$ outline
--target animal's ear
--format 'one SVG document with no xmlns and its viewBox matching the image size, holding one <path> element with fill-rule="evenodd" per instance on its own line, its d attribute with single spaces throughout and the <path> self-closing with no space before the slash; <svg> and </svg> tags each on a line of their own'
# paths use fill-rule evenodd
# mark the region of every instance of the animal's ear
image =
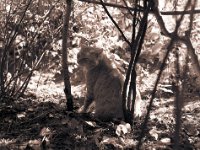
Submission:
<svg viewBox="0 0 200 150">
<path fill-rule="evenodd" d="M 81 49 L 87 49 L 89 48 L 85 45 L 84 44 L 80 45 Z"/>
<path fill-rule="evenodd" d="M 99 54 L 101 54 L 103 51 L 103 49 L 101 48 L 94 48 L 94 51 Z"/>
</svg>

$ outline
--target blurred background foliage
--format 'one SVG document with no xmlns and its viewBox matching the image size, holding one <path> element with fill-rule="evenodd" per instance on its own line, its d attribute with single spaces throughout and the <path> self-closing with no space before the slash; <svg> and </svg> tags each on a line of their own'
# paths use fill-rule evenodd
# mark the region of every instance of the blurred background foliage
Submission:
<svg viewBox="0 0 200 150">
<path fill-rule="evenodd" d="M 0 7 L 0 56 L 1 60 L 0 77 L 1 90 L 0 91 L 1 97 L 6 95 L 13 97 L 18 97 L 23 94 L 35 70 L 45 71 L 54 73 L 56 78 L 62 80 L 61 67 L 62 24 L 65 1 L 57 0 L 27 0 L 2 0 Z M 69 43 L 68 42 L 69 50 L 69 68 L 70 74 L 73 74 L 72 79 L 72 84 L 78 84 L 82 78 L 81 72 L 76 73 L 79 69 L 76 62 L 76 55 L 79 49 L 79 45 L 81 40 L 91 46 L 103 47 L 105 52 L 108 56 L 114 62 L 124 75 L 130 58 L 129 51 L 129 47 L 106 14 L 102 6 L 98 5 L 85 3 L 78 1 L 73 1 L 73 10 L 71 14 Z M 155 76 L 158 71 L 166 50 L 166 45 L 169 41 L 168 37 L 161 36 L 159 27 L 153 15 L 149 15 L 149 21 L 148 28 L 138 66 L 137 65 L 138 78 L 137 80 L 140 85 L 141 92 L 145 92 L 152 88 L 155 80 Z M 127 10 L 110 7 L 107 8 L 123 32 L 130 41 L 132 28 L 132 16 Z M 167 66 L 164 71 L 162 81 L 167 87 L 170 83 L 169 77 L 175 73 L 174 69 L 175 57 L 172 53 L 168 59 Z M 183 7 L 186 1 L 164 1 L 159 4 L 160 11 L 174 10 Z M 191 41 L 200 41 L 198 36 L 200 25 L 197 23 L 200 19 L 199 15 L 195 15 L 193 30 L 191 37 Z M 172 30 L 174 27 L 176 16 L 163 16 L 167 25 L 167 29 Z M 187 53 L 186 47 L 181 44 L 176 47 L 183 52 L 180 53 L 183 61 Z M 188 73 L 188 77 L 191 78 L 191 86 L 195 83 L 196 77 L 192 75 L 196 72 L 191 70 Z M 187 28 L 188 18 L 185 16 L 180 34 Z M 199 59 L 199 46 L 198 42 L 193 42 L 196 53 Z M 124 5 L 124 2 L 120 0 L 107 0 L 107 2 Z M 127 5 L 130 6 L 132 1 L 127 1 Z M 191 60 L 187 65 L 192 68 Z"/>
<path fill-rule="evenodd" d="M 67 149 L 69 145 L 74 148 L 74 144 L 78 142 L 77 146 L 96 148 L 98 144 L 111 144 L 117 146 L 121 145 L 129 147 L 136 144 L 130 142 L 141 134 L 138 131 L 141 120 L 134 128 L 134 134 L 131 133 L 114 139 L 119 142 L 113 144 L 113 139 L 109 140 L 111 135 L 115 135 L 115 129 L 107 130 L 108 126 L 102 128 L 101 125 L 92 125 L 79 117 L 72 119 L 70 115 L 65 113 L 60 107 L 65 106 L 66 102 L 63 91 L 63 82 L 61 61 L 63 13 L 65 4 L 65 0 L 0 0 L 0 116 L 1 142 L 7 145 L 11 140 L 14 144 L 15 149 L 17 144 L 25 143 L 23 149 L 33 143 L 38 142 L 36 145 L 43 145 L 43 139 L 47 139 L 47 145 L 49 141 L 48 138 L 55 144 L 55 148 L 63 147 L 63 139 Z M 184 44 L 178 43 L 173 49 L 169 56 L 157 89 L 153 109 L 148 126 L 149 133 L 144 144 L 147 149 L 152 149 L 158 146 L 161 150 L 164 145 L 168 145 L 171 139 L 171 135 L 174 125 L 173 105 L 175 94 L 172 86 L 176 73 L 176 55 L 179 54 L 180 65 L 182 69 L 186 67 L 187 71 L 185 75 L 186 85 L 183 90 L 185 98 L 190 103 L 184 107 L 183 116 L 183 131 L 187 140 L 199 147 L 199 112 L 200 80 L 198 76 L 190 57 L 188 57 L 187 48 Z M 86 90 L 83 84 L 84 76 L 77 64 L 75 55 L 79 52 L 80 40 L 91 46 L 103 47 L 105 53 L 120 70 L 125 75 L 130 58 L 130 50 L 128 46 L 100 5 L 86 3 L 74 0 L 70 21 L 68 50 L 69 56 L 68 62 L 72 85 L 72 94 L 78 101 L 75 107 L 81 107 L 78 103 L 84 95 Z M 158 73 L 169 43 L 170 39 L 162 35 L 158 24 L 153 14 L 150 14 L 148 20 L 148 27 L 137 67 L 137 84 L 142 96 L 142 100 L 147 104 L 151 93 Z M 123 9 L 108 7 L 109 11 L 127 38 L 130 40 L 132 29 L 132 17 L 128 11 Z M 194 14 L 193 26 L 190 38 L 199 61 L 200 59 L 200 46 L 199 42 L 200 38 L 200 14 Z M 187 0 L 166 1 L 160 1 L 159 7 L 160 11 L 169 11 L 182 10 Z M 162 15 L 166 26 L 169 31 L 173 31 L 177 19 L 177 15 Z M 186 14 L 179 30 L 179 34 L 183 35 L 188 28 L 189 19 Z M 29 98 L 25 97 L 18 105 L 8 105 L 4 103 L 20 101 L 19 97 L 23 95 L 26 89 L 28 89 Z M 104 0 L 107 2 L 124 5 L 123 0 Z M 40 131 L 44 129 L 48 131 L 47 135 L 40 135 Z M 126 0 L 129 7 L 131 5 L 132 0 Z M 49 102 L 58 103 L 58 107 Z M 200 4 L 196 4 L 198 8 Z M 39 102 L 39 106 L 35 101 Z M 125 143 L 121 143 L 123 139 Z"/>
</svg>

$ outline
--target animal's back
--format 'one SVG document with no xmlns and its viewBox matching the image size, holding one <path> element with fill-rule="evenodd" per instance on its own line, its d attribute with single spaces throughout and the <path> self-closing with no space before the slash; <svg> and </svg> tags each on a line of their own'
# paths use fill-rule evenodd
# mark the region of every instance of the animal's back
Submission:
<svg viewBox="0 0 200 150">
<path fill-rule="evenodd" d="M 93 90 L 94 94 L 94 99 L 96 103 L 96 110 L 95 115 L 99 118 L 103 119 L 104 120 L 109 120 L 113 118 L 123 118 L 122 103 L 122 97 L 121 95 L 123 84 L 122 76 L 120 74 L 117 69 L 112 68 L 111 63 L 104 55 L 101 61 L 97 67 L 90 71 L 93 71 L 98 70 L 96 76 L 91 76 L 91 78 L 95 78 L 96 80 Z M 91 80 L 89 79 L 88 79 L 89 81 Z"/>
<path fill-rule="evenodd" d="M 103 120 L 110 120 L 114 118 L 119 118 L 123 119 L 122 98 L 121 94 L 123 85 L 123 80 L 121 75 L 118 70 L 113 68 L 109 59 L 104 55 L 100 49 L 89 47 L 85 47 L 79 52 L 78 56 L 78 60 L 79 64 L 85 67 L 87 71 L 86 76 L 87 98 L 85 104 L 89 103 L 89 99 L 93 98 L 96 104 L 95 105 L 95 116 Z"/>
</svg>

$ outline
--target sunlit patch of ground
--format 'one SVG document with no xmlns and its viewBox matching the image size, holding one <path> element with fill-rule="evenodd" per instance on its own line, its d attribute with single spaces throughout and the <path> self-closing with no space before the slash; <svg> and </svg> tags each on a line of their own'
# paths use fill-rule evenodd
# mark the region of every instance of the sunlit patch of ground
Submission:
<svg viewBox="0 0 200 150">
<path fill-rule="evenodd" d="M 0 108 L 1 115 L 0 120 L 0 148 L 15 149 L 15 148 L 22 149 L 31 148 L 36 149 L 40 149 L 44 148 L 49 149 L 96 149 L 100 148 L 104 149 L 123 148 L 133 148 L 137 143 L 137 139 L 140 134 L 140 129 L 143 119 L 137 119 L 133 127 L 133 132 L 123 123 L 120 125 L 110 122 L 105 123 L 94 120 L 91 116 L 83 115 L 66 111 L 66 102 L 62 82 L 55 82 L 55 78 L 53 73 L 46 73 L 42 74 L 36 73 L 32 78 L 26 94 L 28 95 L 21 100 L 17 100 L 15 105 L 6 106 L 5 110 Z M 165 99 L 167 90 L 164 89 L 154 100 L 145 138 L 142 148 L 147 150 L 156 149 L 171 149 L 171 142 L 173 141 L 174 123 L 174 99 L 168 95 Z M 184 104 L 182 118 L 181 139 L 186 143 L 181 145 L 190 148 L 200 148 L 200 102 L 197 96 L 193 96 L 190 100 Z M 85 95 L 85 85 L 82 83 L 72 87 L 72 92 L 75 98 L 74 102 L 76 109 L 82 105 L 78 104 L 82 102 Z M 147 93 L 153 89 L 149 85 L 153 85 L 153 83 L 148 85 L 149 86 L 140 87 L 144 91 L 141 93 Z M 141 96 L 145 97 L 144 102 L 147 103 L 150 96 L 150 94 Z M 150 81 L 156 76 L 152 75 Z"/>
</svg>

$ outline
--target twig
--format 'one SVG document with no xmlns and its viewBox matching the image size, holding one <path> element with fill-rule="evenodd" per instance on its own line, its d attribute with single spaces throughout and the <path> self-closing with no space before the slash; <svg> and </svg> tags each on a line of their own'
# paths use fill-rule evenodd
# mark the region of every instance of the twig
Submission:
<svg viewBox="0 0 200 150">
<path fill-rule="evenodd" d="M 148 108 L 147 109 L 147 113 L 145 117 L 144 121 L 142 125 L 142 129 L 141 127 L 142 130 L 140 134 L 137 146 L 137 149 L 141 149 L 140 148 L 142 144 L 142 140 L 145 134 L 145 130 L 147 125 L 150 114 L 151 109 L 153 104 L 153 100 L 154 100 L 157 89 L 158 84 L 160 80 L 162 74 L 166 64 L 166 61 L 172 48 L 174 44 L 174 40 L 171 40 L 168 46 L 167 51 L 163 60 L 163 62 L 160 67 L 160 71 L 159 72 L 155 83 L 154 88 L 152 92 Z"/>
<path fill-rule="evenodd" d="M 105 7 L 106 6 L 118 8 L 124 9 L 128 9 L 132 11 L 136 11 L 134 10 L 139 11 L 143 11 L 143 9 L 140 5 L 139 7 L 138 5 L 139 9 L 138 8 L 134 8 L 128 7 L 128 8 L 125 6 L 120 5 L 118 4 L 108 3 L 104 2 Z M 102 5 L 102 3 L 98 1 L 92 0 L 78 0 L 80 1 L 90 3 Z"/>
<path fill-rule="evenodd" d="M 173 34 L 168 31 L 167 30 L 165 26 L 165 24 L 163 20 L 162 16 L 161 16 L 157 6 L 155 6 L 153 10 L 153 12 L 155 16 L 160 27 L 161 31 L 163 34 L 164 35 L 170 38 L 173 38 L 173 36 L 177 36 L 175 37 L 177 41 L 183 42 L 187 47 L 189 52 L 188 54 L 190 55 L 192 59 L 191 59 L 194 65 L 195 69 L 198 73 L 199 77 L 200 75 L 200 64 L 199 64 L 197 55 L 195 54 L 195 50 L 192 45 L 191 41 L 189 37 L 190 37 L 190 33 L 192 28 L 192 24 L 191 23 L 193 19 L 192 20 L 190 19 L 190 26 L 189 31 L 187 31 L 185 32 L 185 36 L 179 37 L 181 36 L 175 35 Z M 195 12 L 194 7 L 195 6 L 192 6 L 192 10 L 190 12 L 191 17 L 190 18 L 193 16 Z M 184 15 L 183 11 L 182 13 L 182 17 L 180 17 L 180 20 L 182 19 Z M 184 9 L 186 10 L 189 6 L 188 6 Z M 179 24 L 180 26 L 180 21 L 179 22 L 177 25 Z M 156 1 L 158 0 L 153 0 Z"/>
<path fill-rule="evenodd" d="M 128 11 L 132 16 L 133 17 L 134 17 L 133 14 L 129 8 L 127 2 L 124 0 L 123 1 L 123 2 L 125 5 Z M 136 11 L 137 10 L 133 11 L 136 12 Z"/>
<path fill-rule="evenodd" d="M 200 76 L 200 65 L 198 60 L 198 56 L 196 55 L 195 50 L 189 37 L 189 35 L 187 35 L 187 31 L 185 37 L 181 37 L 177 39 L 184 43 L 187 47 L 188 49 L 188 53 L 191 57 L 191 59 L 193 66 L 197 72 L 198 76 Z"/>
<path fill-rule="evenodd" d="M 181 14 L 187 15 L 191 14 L 191 11 L 193 11 L 194 14 L 200 13 L 200 9 L 195 9 L 197 10 L 192 10 L 178 11 L 161 11 L 160 13 L 163 15 L 183 15 Z M 118 8 L 123 9 L 128 9 L 132 11 L 135 11 L 136 10 L 141 12 L 144 11 L 143 7 L 139 6 L 138 5 L 139 9 L 138 8 L 134 8 L 128 7 L 128 8 L 125 6 L 120 5 L 111 3 L 104 3 L 105 5 L 106 6 Z M 93 0 L 80 0 L 78 1 L 84 2 L 96 4 L 100 4 L 101 6 L 101 2 Z M 150 13 L 152 13 L 151 11 Z"/>
<path fill-rule="evenodd" d="M 3 80 L 4 78 L 4 70 L 2 69 L 5 69 L 5 65 L 8 51 L 10 50 L 10 48 L 18 33 L 18 29 L 23 20 L 28 9 L 31 4 L 32 0 L 29 0 L 29 1 L 24 11 L 23 12 L 22 16 L 18 23 L 15 27 L 13 35 L 10 40 L 8 40 L 4 48 L 3 54 L 1 60 L 0 76 L 0 81 L 1 91 L 2 93 L 5 92 L 4 86 L 5 82 L 4 84 L 5 81 Z"/>
<path fill-rule="evenodd" d="M 157 92 L 157 87 L 161 76 L 164 69 L 165 64 L 169 54 L 172 49 L 174 44 L 182 39 L 178 35 L 178 33 L 177 33 L 184 16 L 184 14 L 183 13 L 179 20 L 177 20 L 175 29 L 173 33 L 170 33 L 166 30 L 164 22 L 161 16 L 158 16 L 156 17 L 160 19 L 158 22 L 162 31 L 164 31 L 165 35 L 170 37 L 171 39 L 170 43 L 167 48 L 167 51 L 162 64 L 161 65 L 159 73 L 154 87 L 150 101 L 148 108 L 147 113 L 145 117 L 144 123 L 142 125 L 142 131 L 140 135 L 139 140 L 137 147 L 137 149 L 139 149 L 142 143 L 142 138 L 144 137 L 145 131 L 150 113 L 151 108 L 153 103 L 153 100 L 155 96 L 156 90 Z M 159 15 L 159 13 L 158 9 L 156 7 L 155 9 L 156 5 L 154 8 L 154 12 L 156 10 L 157 12 L 154 14 Z M 188 3 L 186 4 L 185 11 L 189 6 L 189 0 Z M 176 145 L 179 141 L 177 138 L 177 141 L 175 141 Z M 175 135 L 177 136 L 177 130 Z M 193 47 L 190 45 L 189 45 L 189 46 Z M 156 1 L 158 0 L 153 0 Z M 179 124 L 178 125 L 179 127 Z"/>
<path fill-rule="evenodd" d="M 29 42 L 31 43 L 35 41 L 36 41 L 37 36 L 41 28 L 43 28 L 43 26 L 42 26 L 46 20 L 47 18 L 51 13 L 55 7 L 55 6 L 60 0 L 58 0 L 54 3 L 56 4 L 54 5 L 52 5 L 48 11 L 42 18 L 43 19 L 39 25 L 39 26 L 35 32 L 33 36 L 31 41 Z"/>
<path fill-rule="evenodd" d="M 140 54 L 142 45 L 146 31 L 147 25 L 147 20 L 148 14 L 152 6 L 152 2 L 151 4 L 150 2 L 145 11 L 138 30 L 139 31 L 137 36 L 133 44 L 132 46 L 131 44 L 131 59 L 129 63 L 128 69 L 127 71 L 125 80 L 123 88 L 122 96 L 123 100 L 123 109 L 125 116 L 125 120 L 131 124 L 132 124 L 132 116 L 131 112 L 135 111 L 134 110 L 135 97 L 133 97 L 132 103 L 132 107 L 130 111 L 129 109 L 127 113 L 126 110 L 126 97 L 127 89 L 129 81 L 131 82 L 130 84 L 134 84 L 137 82 L 133 81 L 137 78 L 130 76 L 132 75 L 136 75 L 135 70 L 135 68 L 139 55 Z M 136 90 L 135 85 L 129 85 L 129 92 L 135 92 Z M 130 81 L 130 77 L 131 77 L 131 81 Z"/>
<path fill-rule="evenodd" d="M 45 53 L 44 51 L 40 58 L 35 64 L 28 76 L 27 76 L 25 80 L 21 86 L 18 90 L 18 91 L 15 92 L 19 95 L 16 95 L 17 97 L 18 98 L 23 95 L 26 89 L 31 78 L 33 73 L 37 68 L 37 67 L 41 61 Z"/>
<path fill-rule="evenodd" d="M 158 8 L 158 2 L 157 1 L 159 0 L 154 0 L 154 3 L 153 12 L 156 18 L 160 28 L 162 34 L 169 37 L 171 34 L 172 33 L 168 33 L 170 32 L 166 29 L 165 24 L 162 17 Z"/>
<path fill-rule="evenodd" d="M 131 48 L 131 44 L 124 34 L 123 32 L 120 28 L 116 22 L 112 17 L 109 12 L 104 3 L 103 0 L 100 0 L 103 7 L 106 13 L 114 24 L 115 26 L 121 34 L 124 39 Z"/>
<path fill-rule="evenodd" d="M 163 15 L 182 15 L 182 14 L 186 15 L 190 15 L 192 11 L 195 15 L 196 14 L 200 13 L 200 9 L 195 9 L 197 10 L 192 10 L 178 11 L 166 11 L 168 12 L 163 11 L 159 12 Z"/>
</svg>

